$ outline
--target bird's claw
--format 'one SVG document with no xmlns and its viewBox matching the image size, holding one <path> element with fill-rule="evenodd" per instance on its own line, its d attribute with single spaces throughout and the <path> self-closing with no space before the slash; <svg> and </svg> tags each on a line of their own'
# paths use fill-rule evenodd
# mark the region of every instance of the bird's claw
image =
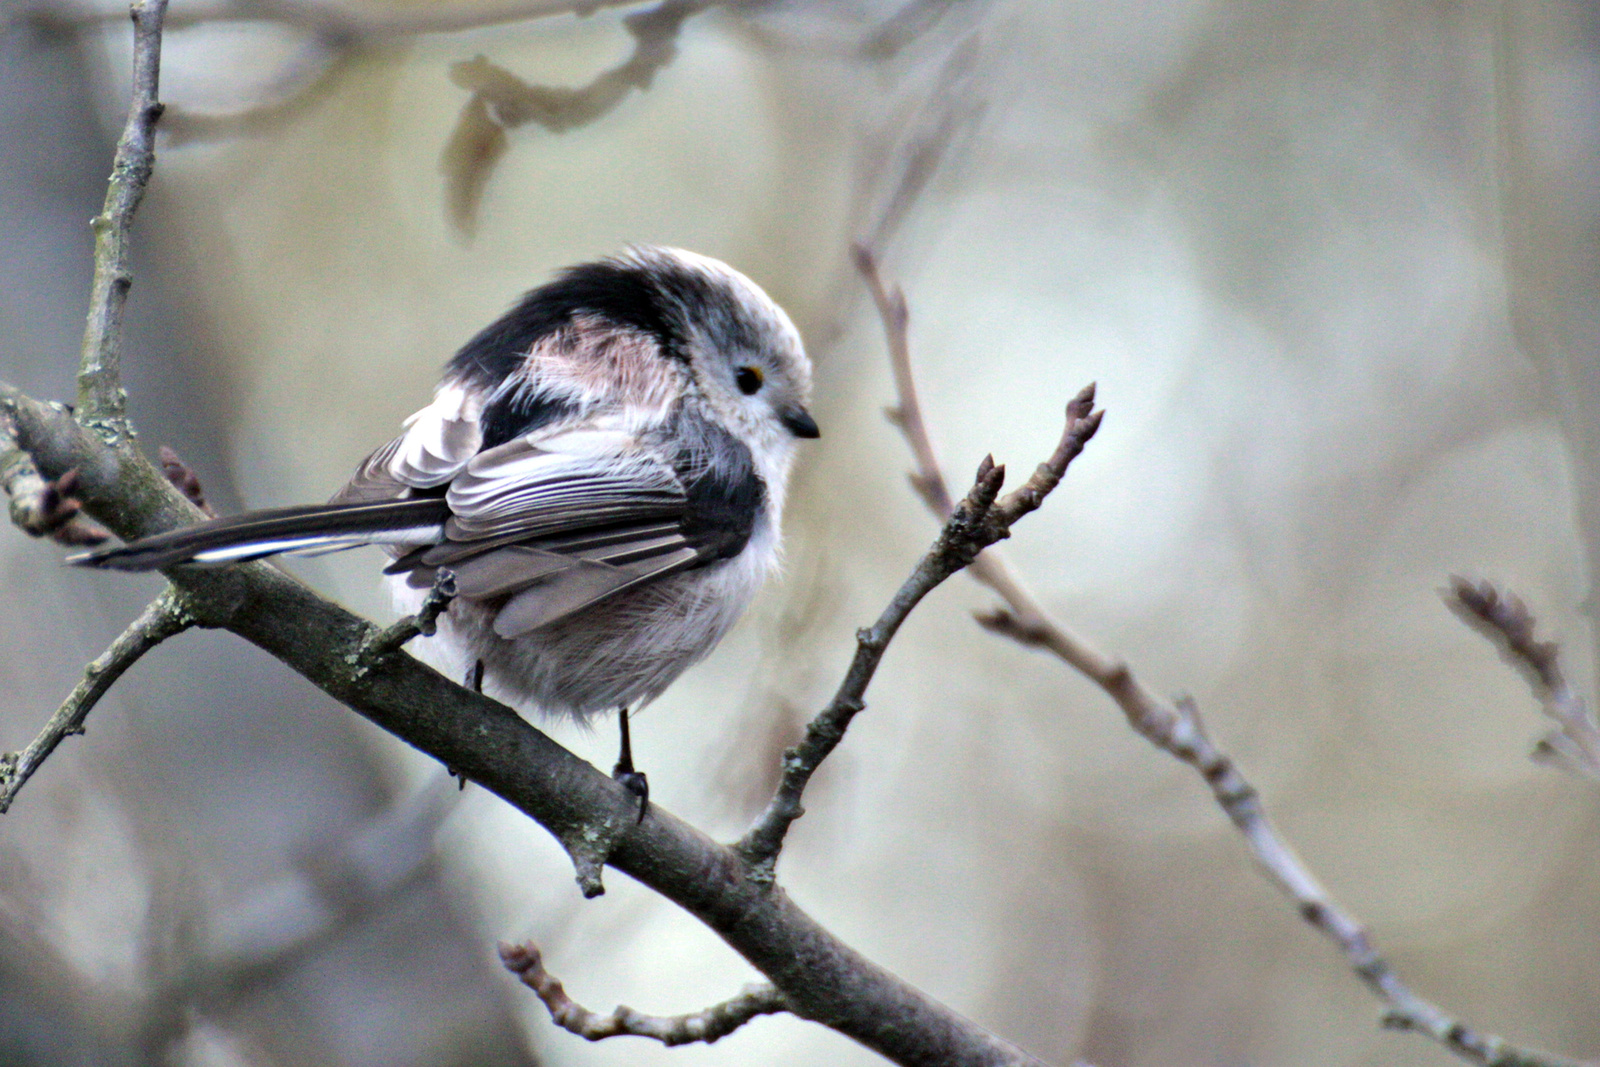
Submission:
<svg viewBox="0 0 1600 1067">
<path fill-rule="evenodd" d="M 639 798 L 638 823 L 642 823 L 649 804 L 649 791 L 647 775 L 619 763 L 614 769 L 612 776 L 622 787 Z"/>
</svg>

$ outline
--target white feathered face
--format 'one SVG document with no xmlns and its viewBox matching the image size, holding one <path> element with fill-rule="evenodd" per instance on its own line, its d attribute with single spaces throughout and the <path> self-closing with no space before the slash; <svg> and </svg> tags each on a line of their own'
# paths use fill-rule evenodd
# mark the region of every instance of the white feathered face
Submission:
<svg viewBox="0 0 1600 1067">
<path fill-rule="evenodd" d="M 683 290 L 681 328 L 685 342 L 682 356 L 688 360 L 694 386 L 717 417 L 741 436 L 787 455 L 795 438 L 817 438 L 821 432 L 808 410 L 812 371 L 798 333 L 787 315 L 749 279 L 721 263 L 679 250 L 652 249 L 633 252 L 647 271 L 660 274 L 662 291 Z"/>
</svg>

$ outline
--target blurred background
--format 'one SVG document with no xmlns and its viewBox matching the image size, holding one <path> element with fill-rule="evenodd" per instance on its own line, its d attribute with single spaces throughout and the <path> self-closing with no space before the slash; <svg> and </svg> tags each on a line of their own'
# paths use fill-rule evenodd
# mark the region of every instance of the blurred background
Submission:
<svg viewBox="0 0 1600 1067">
<path fill-rule="evenodd" d="M 635 743 L 657 801 L 720 838 L 736 836 L 765 800 L 781 752 L 842 676 L 856 627 L 872 620 L 935 533 L 904 478 L 909 454 L 880 412 L 893 398 L 879 325 L 849 264 L 849 242 L 867 241 L 907 291 L 926 416 L 955 486 L 988 451 L 1021 475 L 1051 449 L 1071 393 L 1098 380 L 1107 423 L 1062 487 L 1004 548 L 1048 607 L 1163 692 L 1190 692 L 1301 854 L 1419 992 L 1503 1037 L 1585 1058 L 1600 1054 L 1600 799 L 1588 784 L 1525 758 L 1544 726 L 1522 680 L 1444 609 L 1436 593 L 1451 573 L 1498 579 L 1525 597 L 1587 694 L 1595 671 L 1590 582 L 1600 550 L 1600 259 L 1600 19 L 1585 3 L 798 1 L 647 6 L 513 0 L 337 5 L 320 0 L 174 0 L 163 81 L 166 138 L 137 228 L 127 385 L 145 447 L 174 446 L 224 511 L 322 499 L 417 406 L 454 348 L 555 268 L 635 242 L 673 243 L 729 260 L 791 310 L 816 360 L 820 442 L 806 446 L 789 501 L 787 571 L 713 656 L 635 721 Z M 576 999 L 597 1010 L 692 1011 L 731 994 L 756 974 L 698 923 L 616 873 L 601 900 L 582 902 L 561 849 L 538 827 L 337 706 L 263 654 L 224 634 L 188 633 L 139 663 L 0 820 L 0 1061 L 6 1064 L 359 1065 L 867 1065 L 877 1058 L 827 1030 L 786 1017 L 760 1019 L 711 1048 L 577 1040 L 496 965 L 495 941 L 535 938 Z M 1199 781 L 1131 733 L 1107 699 L 1056 664 L 977 629 L 988 594 L 958 578 L 925 602 L 891 649 L 851 735 L 815 781 L 780 870 L 794 898 L 851 944 L 959 1010 L 1054 1063 L 1325 1065 L 1456 1062 L 1424 1039 L 1379 1030 L 1377 1003 L 1259 875 Z M 0 376 L 44 397 L 70 397 L 97 211 L 126 99 L 129 30 L 116 6 L 8 0 L 0 40 Z M 58 547 L 0 536 L 0 750 L 21 747 L 160 580 L 61 569 Z M 316 587 L 374 618 L 393 617 L 373 578 L 381 557 L 364 552 L 289 564 Z M 558 741 L 608 768 L 614 735 L 550 725 Z"/>
</svg>

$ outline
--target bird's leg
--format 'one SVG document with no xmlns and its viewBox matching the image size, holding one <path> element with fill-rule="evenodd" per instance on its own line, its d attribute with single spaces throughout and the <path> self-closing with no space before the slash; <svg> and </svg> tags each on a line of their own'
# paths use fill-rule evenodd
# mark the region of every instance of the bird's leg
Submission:
<svg viewBox="0 0 1600 1067">
<path fill-rule="evenodd" d="M 638 821 L 642 822 L 648 806 L 649 789 L 646 775 L 635 770 L 632 758 L 628 708 L 619 708 L 620 740 L 620 748 L 619 757 L 612 774 L 613 779 L 630 792 L 639 797 L 640 803 Z"/>
</svg>

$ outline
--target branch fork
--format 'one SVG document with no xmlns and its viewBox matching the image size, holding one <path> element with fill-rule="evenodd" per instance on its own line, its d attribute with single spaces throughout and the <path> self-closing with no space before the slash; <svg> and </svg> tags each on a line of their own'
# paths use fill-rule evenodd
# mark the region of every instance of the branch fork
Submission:
<svg viewBox="0 0 1600 1067">
<path fill-rule="evenodd" d="M 699 1041 L 727 1028 L 725 1021 L 784 1008 L 821 1023 L 898 1063 L 956 1067 L 1041 1066 L 1036 1059 L 963 1018 L 852 949 L 771 884 L 752 877 L 740 856 L 661 811 L 640 825 L 616 784 L 504 706 L 452 682 L 406 655 L 371 656 L 373 649 L 399 648 L 431 622 L 375 637 L 373 627 L 270 566 L 250 564 L 221 568 L 175 568 L 171 589 L 120 642 L 136 648 L 192 624 L 225 628 L 276 656 L 335 699 L 448 766 L 457 768 L 544 826 L 578 858 L 593 844 L 592 883 L 597 890 L 600 863 L 608 863 L 696 916 L 780 988 L 783 1003 L 760 987 L 678 1028 Z M 83 507 L 120 536 L 132 539 L 193 521 L 196 508 L 134 448 L 120 379 L 121 309 L 128 285 L 126 234 L 153 162 L 152 138 L 164 0 L 140 0 L 135 5 L 134 97 L 96 244 L 96 283 L 82 352 L 76 416 L 59 406 L 39 403 L 0 382 L 0 411 L 37 472 L 54 477 L 78 467 Z M 112 680 L 118 665 L 134 661 L 115 646 L 106 668 L 86 672 L 85 687 L 99 693 Z M 894 605 L 888 617 L 895 625 L 935 581 Z M 874 665 L 893 629 L 875 634 L 866 657 Z M 603 840 L 612 813 L 630 826 L 614 840 Z M 10 763 L 5 779 L 14 784 L 27 753 Z M 83 725 L 70 718 L 55 732 L 62 738 Z"/>
<path fill-rule="evenodd" d="M 389 626 L 371 634 L 354 657 L 357 666 L 363 673 L 370 670 L 381 661 L 397 653 L 410 641 L 419 636 L 430 637 L 436 633 L 438 620 L 447 610 L 457 594 L 457 582 L 454 572 L 448 568 L 440 568 L 436 573 L 434 582 L 415 614 L 405 616 Z"/>
</svg>

